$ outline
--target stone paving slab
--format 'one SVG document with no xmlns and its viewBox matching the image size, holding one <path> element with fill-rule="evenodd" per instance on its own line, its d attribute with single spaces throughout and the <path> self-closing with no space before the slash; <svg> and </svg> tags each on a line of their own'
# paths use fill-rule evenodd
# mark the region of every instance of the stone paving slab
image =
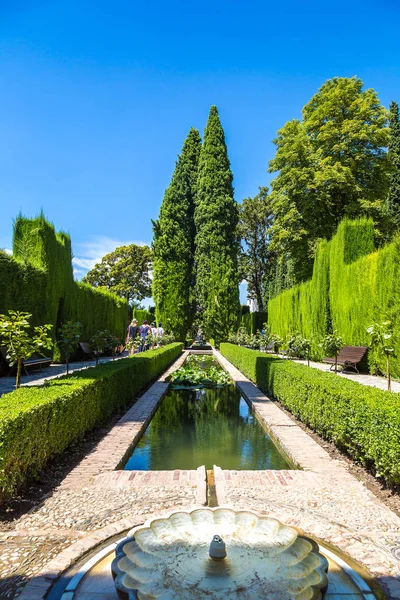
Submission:
<svg viewBox="0 0 400 600">
<path fill-rule="evenodd" d="M 389 598 L 400 599 L 400 560 L 395 556 L 400 555 L 400 519 L 348 471 L 345 461 L 333 460 L 323 448 L 281 410 L 278 404 L 266 396 L 249 380 L 218 352 L 213 351 L 221 364 L 231 376 L 259 419 L 279 445 L 301 471 L 224 471 L 216 466 L 214 472 L 218 504 L 228 505 L 244 509 L 248 508 L 274 516 L 280 520 L 298 527 L 307 533 L 334 545 L 365 567 L 381 582 Z"/>
</svg>

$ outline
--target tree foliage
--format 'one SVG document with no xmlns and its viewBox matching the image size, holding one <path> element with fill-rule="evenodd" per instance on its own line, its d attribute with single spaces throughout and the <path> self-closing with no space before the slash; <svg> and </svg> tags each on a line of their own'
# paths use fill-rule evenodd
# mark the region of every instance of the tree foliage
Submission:
<svg viewBox="0 0 400 600">
<path fill-rule="evenodd" d="M 390 185 L 388 199 L 388 208 L 389 214 L 394 223 L 396 229 L 400 228 L 400 130 L 399 107 L 396 102 L 392 102 L 390 106 L 390 139 L 388 156 L 392 167 L 392 172 L 390 178 Z"/>
<path fill-rule="evenodd" d="M 226 146 L 224 132 L 219 119 L 217 108 L 212 105 L 204 135 L 204 140 L 200 155 L 197 196 L 194 215 L 196 228 L 195 249 L 196 277 L 196 298 L 207 335 L 214 337 L 216 342 L 227 338 L 229 331 L 237 327 L 240 312 L 238 258 L 239 245 L 238 232 L 238 208 L 233 196 L 232 174 Z"/>
<path fill-rule="evenodd" d="M 0 339 L 7 350 L 7 359 L 10 365 L 17 364 L 16 385 L 17 390 L 20 386 L 21 373 L 23 360 L 28 358 L 36 352 L 52 348 L 53 342 L 49 335 L 52 325 L 48 324 L 34 327 L 33 332 L 33 336 L 30 332 L 31 327 L 30 320 L 32 315 L 26 312 L 22 312 L 10 310 L 7 315 L 0 315 Z"/>
<path fill-rule="evenodd" d="M 193 319 L 194 313 L 194 271 L 193 267 L 194 259 L 194 200 L 196 195 L 198 166 L 201 144 L 199 132 L 192 128 L 185 141 L 181 154 L 178 158 L 171 182 L 165 193 L 160 212 L 159 218 L 153 225 L 154 232 L 153 245 L 154 262 L 153 267 L 153 284 L 152 288 L 157 310 L 157 319 L 162 322 L 165 329 L 174 333 L 176 339 L 184 341 Z"/>
<path fill-rule="evenodd" d="M 293 261 L 297 281 L 307 279 L 312 274 L 312 263 L 318 239 L 331 238 L 343 217 L 355 218 L 364 215 L 372 217 L 379 228 L 384 217 L 385 199 L 387 195 L 387 178 L 389 163 L 385 148 L 388 144 L 387 111 L 380 103 L 375 91 L 371 89 L 363 90 L 363 83 L 359 78 L 333 78 L 324 84 L 303 109 L 302 120 L 290 120 L 278 133 L 274 142 L 277 147 L 276 155 L 269 165 L 269 171 L 279 173 L 272 183 L 271 196 L 275 213 L 274 236 L 274 247 L 282 254 L 286 253 Z"/>
<path fill-rule="evenodd" d="M 70 357 L 74 352 L 77 347 L 80 340 L 82 328 L 80 322 L 66 321 L 61 327 L 59 331 L 59 336 L 58 343 L 61 349 L 62 354 L 65 359 L 67 371 L 67 376 L 69 373 L 69 361 Z"/>
<path fill-rule="evenodd" d="M 259 311 L 264 312 L 263 291 L 263 284 L 269 271 L 273 267 L 274 255 L 270 250 L 271 228 L 273 220 L 272 206 L 268 196 L 268 187 L 261 187 L 258 194 L 253 198 L 245 198 L 239 208 L 239 232 L 242 242 L 242 247 L 239 257 L 239 261 L 241 278 L 247 280 L 249 297 L 256 299 Z"/>
<path fill-rule="evenodd" d="M 132 245 L 118 247 L 112 252 L 104 256 L 101 261 L 94 266 L 83 279 L 83 282 L 88 283 L 94 287 L 99 288 L 107 289 L 130 302 L 140 301 L 151 295 L 151 282 L 149 273 L 151 266 L 151 249 L 147 246 Z"/>
</svg>

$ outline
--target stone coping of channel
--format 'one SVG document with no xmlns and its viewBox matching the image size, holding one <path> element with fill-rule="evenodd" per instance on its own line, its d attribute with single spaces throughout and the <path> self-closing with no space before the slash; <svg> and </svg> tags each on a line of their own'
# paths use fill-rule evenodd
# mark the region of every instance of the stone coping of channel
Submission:
<svg viewBox="0 0 400 600">
<path fill-rule="evenodd" d="M 123 462 L 132 448 L 139 440 L 168 389 L 167 377 L 184 363 L 188 355 L 188 351 L 184 351 L 158 379 L 134 404 L 96 446 L 67 476 L 61 484 L 59 488 L 72 487 L 81 487 L 86 484 L 94 477 L 106 471 L 112 471 L 118 468 Z"/>
<path fill-rule="evenodd" d="M 400 519 L 347 470 L 345 462 L 333 459 L 320 445 L 279 408 L 278 404 L 265 395 L 218 351 L 214 349 L 214 354 L 222 366 L 228 373 L 263 425 L 286 455 L 302 471 L 226 471 L 214 465 L 215 486 L 218 505 L 228 505 L 269 513 L 289 524 L 293 524 L 313 535 L 334 545 L 361 565 L 381 583 L 390 599 L 400 599 L 400 565 L 394 552 L 400 543 Z"/>
<path fill-rule="evenodd" d="M 238 494 L 231 482 L 238 472 L 229 472 L 215 467 L 215 477 L 217 496 L 221 505 L 226 501 L 238 508 L 242 505 L 273 514 L 276 509 L 279 518 L 298 525 L 311 532 L 315 528 L 315 537 L 323 530 L 324 524 L 319 523 L 321 515 L 309 506 L 316 489 L 321 489 L 325 494 L 325 485 L 331 490 L 340 483 L 342 489 L 351 488 L 357 495 L 361 489 L 366 492 L 364 486 L 348 473 L 340 462 L 332 460 L 324 450 L 258 389 L 219 353 L 214 353 L 224 368 L 228 371 L 247 400 L 253 407 L 257 415 L 293 462 L 304 471 L 284 471 L 280 478 L 276 472 L 264 472 L 264 479 L 260 484 L 253 480 L 254 473 L 247 472 L 250 480 L 246 482 L 245 471 L 240 473 Z M 43 600 L 56 579 L 80 559 L 108 540 L 141 523 L 143 519 L 137 516 L 133 518 L 126 518 L 86 535 L 60 553 L 43 567 L 42 571 L 28 583 L 19 597 L 23 600 Z M 385 565 L 375 563 L 382 557 L 383 547 L 378 558 L 364 549 L 362 537 L 358 537 L 358 545 L 355 552 L 354 532 L 345 527 L 341 529 L 339 523 L 333 523 L 329 541 L 360 563 L 369 567 L 370 572 L 381 574 L 385 572 Z M 104 473 L 104 464 L 101 475 L 91 479 L 91 485 L 115 485 L 109 478 L 121 477 L 120 484 L 126 486 L 130 476 L 129 472 Z M 287 490 L 297 495 L 301 487 L 310 494 L 306 499 L 306 507 L 289 506 L 281 494 Z M 202 467 L 198 477 L 199 488 L 193 508 L 205 504 L 206 495 L 205 472 Z M 400 581 L 392 576 L 387 578 L 385 587 L 389 598 L 400 599 Z M 397 528 L 393 535 L 399 535 L 400 520 L 373 497 L 373 502 L 395 518 L 393 522 Z M 164 375 L 163 379 L 182 364 L 187 357 L 185 352 Z M 248 489 L 259 492 L 261 501 L 257 507 L 256 500 L 246 496 Z M 268 487 L 264 484 L 268 479 L 271 483 L 269 490 L 272 502 L 268 502 Z M 175 477 L 192 477 L 176 470 Z M 161 401 L 165 392 L 159 396 Z"/>
</svg>

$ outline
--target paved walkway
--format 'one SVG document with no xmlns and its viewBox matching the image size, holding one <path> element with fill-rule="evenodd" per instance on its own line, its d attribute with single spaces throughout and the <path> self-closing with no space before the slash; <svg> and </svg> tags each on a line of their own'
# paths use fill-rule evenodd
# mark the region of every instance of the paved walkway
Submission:
<svg viewBox="0 0 400 600">
<path fill-rule="evenodd" d="M 137 401 L 97 445 L 66 477 L 58 488 L 38 506 L 15 522 L 12 532 L 2 529 L 0 522 L 0 598 L 16 598 L 27 580 L 32 580 L 31 585 L 39 591 L 37 597 L 41 598 L 41 591 L 50 586 L 49 569 L 54 569 L 57 574 L 66 568 L 87 549 L 120 531 L 119 527 L 129 528 L 144 521 L 148 514 L 162 513 L 171 508 L 206 503 L 205 469 L 192 471 L 153 472 L 119 471 L 115 470 L 138 440 L 168 388 L 165 378 L 173 371 L 181 366 L 188 355 L 185 351 Z M 29 589 L 24 596 L 27 600 L 35 600 L 34 590 Z M 37 576 L 44 567 L 46 572 L 45 580 Z M 66 554 L 60 559 L 58 555 L 63 550 Z M 69 548 L 76 543 L 75 553 Z"/>
<path fill-rule="evenodd" d="M 152 516 L 180 507 L 187 508 L 206 504 L 205 467 L 192 471 L 147 472 L 113 470 L 132 439 L 130 435 L 138 436 L 164 392 L 166 375 L 185 359 L 184 353 L 160 380 L 150 388 L 115 427 L 49 497 L 44 499 L 42 504 L 15 522 L 13 531 L 0 531 L 0 598 L 15 598 L 26 581 L 31 580 L 20 595 L 20 600 L 42 600 L 54 581 L 79 558 L 114 536 L 119 535 Z M 393 600 L 400 600 L 400 519 L 349 473 L 345 462 L 334 460 L 274 402 L 261 393 L 251 382 L 220 355 L 216 354 L 258 416 L 284 451 L 302 470 L 268 471 L 224 471 L 216 466 L 214 470 L 217 501 L 220 505 L 227 503 L 236 508 L 251 508 L 271 515 L 333 545 L 365 567 L 383 585 L 388 597 Z M 124 439 L 119 447 L 117 432 Z"/>
<path fill-rule="evenodd" d="M 387 379 L 383 377 L 360 373 L 360 374 L 350 372 L 342 373 L 341 370 L 341 366 L 338 369 L 338 376 L 354 381 L 363 385 L 374 387 L 384 390 L 387 390 Z M 329 372 L 330 370 L 330 365 L 328 364 L 318 362 L 310 361 L 310 367 Z M 391 384 L 392 392 L 400 393 L 400 382 L 392 381 Z M 296 362 L 307 365 L 307 360 L 294 359 L 294 362 Z"/>
<path fill-rule="evenodd" d="M 38 369 L 34 370 L 30 370 L 29 375 L 23 374 L 21 380 L 21 386 L 38 385 L 42 385 L 47 380 L 59 377 L 66 374 L 66 364 L 56 364 L 54 363 L 42 370 Z M 2 376 L 0 379 L 0 396 L 15 389 L 15 376 Z M 69 370 L 70 373 L 80 370 L 95 366 L 96 365 L 95 360 L 82 362 L 82 361 L 70 363 Z M 112 357 L 101 357 L 99 360 L 99 364 L 109 362 L 113 360 Z M 119 360 L 128 356 L 128 352 L 126 351 L 119 356 L 114 359 Z"/>
<path fill-rule="evenodd" d="M 214 351 L 219 361 L 232 378 L 259 418 L 279 445 L 301 471 L 225 471 L 215 466 L 215 477 L 217 501 L 219 505 L 224 504 L 242 508 L 250 508 L 276 517 L 283 522 L 297 526 L 305 532 L 333 545 L 368 569 L 384 588 L 389 598 L 400 599 L 400 518 L 382 503 L 359 481 L 348 471 L 345 461 L 335 460 L 285 413 L 280 409 L 278 404 L 267 397 L 247 378 L 218 352 Z"/>
</svg>

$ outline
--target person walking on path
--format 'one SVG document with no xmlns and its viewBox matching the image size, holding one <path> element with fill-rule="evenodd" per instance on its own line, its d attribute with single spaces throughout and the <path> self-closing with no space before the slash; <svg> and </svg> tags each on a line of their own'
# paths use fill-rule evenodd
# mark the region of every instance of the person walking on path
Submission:
<svg viewBox="0 0 400 600">
<path fill-rule="evenodd" d="M 138 321 L 135 319 L 133 319 L 127 328 L 126 343 L 127 344 L 134 341 L 138 335 L 139 333 Z M 134 354 L 135 350 L 134 346 L 132 345 L 130 349 L 130 354 Z"/>
<path fill-rule="evenodd" d="M 151 330 L 150 326 L 148 324 L 147 320 L 144 320 L 141 326 L 140 325 L 139 333 L 141 340 L 140 349 L 139 347 L 139 352 L 145 351 L 147 348 L 146 343 L 146 339 L 147 335 Z"/>
</svg>

